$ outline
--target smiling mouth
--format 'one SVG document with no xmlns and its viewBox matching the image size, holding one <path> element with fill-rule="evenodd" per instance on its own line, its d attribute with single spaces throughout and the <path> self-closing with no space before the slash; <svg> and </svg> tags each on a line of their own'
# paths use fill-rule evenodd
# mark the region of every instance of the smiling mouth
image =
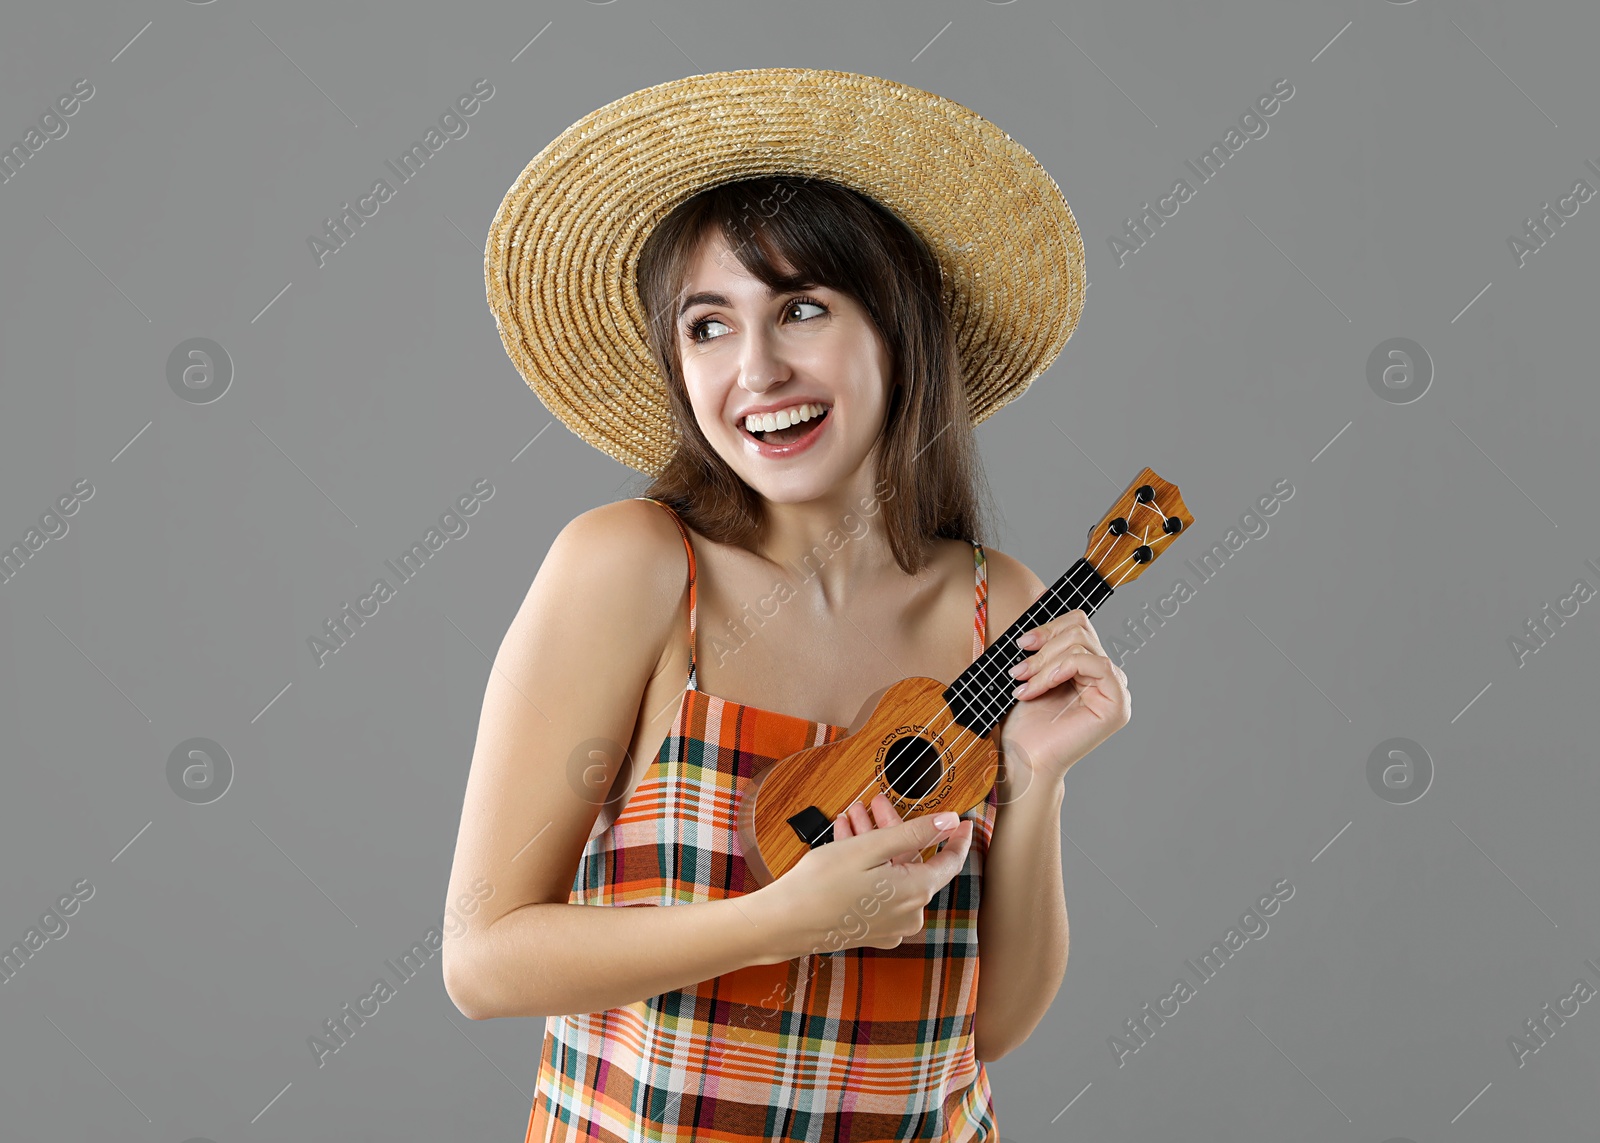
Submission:
<svg viewBox="0 0 1600 1143">
<path fill-rule="evenodd" d="M 770 431 L 750 430 L 740 424 L 740 431 L 762 443 L 781 446 L 794 443 L 802 439 L 823 424 L 831 413 L 831 406 L 820 414 L 798 424 Z"/>
</svg>

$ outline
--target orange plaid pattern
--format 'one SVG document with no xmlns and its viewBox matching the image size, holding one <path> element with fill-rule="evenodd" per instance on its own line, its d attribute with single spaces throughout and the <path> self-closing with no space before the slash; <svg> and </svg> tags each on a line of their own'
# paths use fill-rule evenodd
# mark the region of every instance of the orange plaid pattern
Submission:
<svg viewBox="0 0 1600 1143">
<path fill-rule="evenodd" d="M 923 930 L 890 950 L 860 947 L 744 969 L 606 1011 L 547 1018 L 526 1141 L 580 1140 L 739 1143 L 762 1141 L 924 1140 L 945 1143 L 995 1143 L 998 1137 L 987 1073 L 973 1053 L 972 1029 L 979 969 L 977 922 L 984 859 L 993 831 L 997 794 L 962 815 L 976 822 L 967 864 L 927 902 Z M 657 757 L 612 827 L 585 845 L 569 902 L 610 906 L 660 906 L 737 896 L 759 888 L 744 860 L 735 822 L 739 795 L 758 771 L 797 750 L 838 740 L 849 729 L 737 703 L 697 690 L 694 651 L 696 567 L 687 529 L 671 507 L 658 500 L 677 523 L 688 551 L 691 664 L 682 706 Z M 982 546 L 974 542 L 975 584 L 974 659 L 986 644 L 986 562 Z"/>
</svg>

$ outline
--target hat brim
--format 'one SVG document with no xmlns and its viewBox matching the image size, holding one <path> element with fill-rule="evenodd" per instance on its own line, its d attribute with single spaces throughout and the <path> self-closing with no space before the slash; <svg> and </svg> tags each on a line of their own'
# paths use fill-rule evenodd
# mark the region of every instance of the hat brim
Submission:
<svg viewBox="0 0 1600 1143">
<path fill-rule="evenodd" d="M 1083 243 L 1074 217 L 1057 184 L 1026 148 L 974 111 L 941 96 L 882 78 L 829 70 L 767 67 L 690 76 L 633 92 L 578 119 L 535 156 L 508 190 L 492 221 L 485 245 L 486 295 L 503 343 L 516 368 L 545 406 L 581 438 L 628 466 L 655 476 L 670 461 L 679 441 L 664 386 L 645 339 L 647 315 L 637 290 L 636 266 L 652 227 L 680 203 L 709 186 L 741 179 L 782 174 L 831 180 L 858 190 L 898 214 L 927 244 L 944 270 L 943 288 L 975 425 L 1018 396 L 1059 356 L 1081 316 L 1085 285 Z"/>
</svg>

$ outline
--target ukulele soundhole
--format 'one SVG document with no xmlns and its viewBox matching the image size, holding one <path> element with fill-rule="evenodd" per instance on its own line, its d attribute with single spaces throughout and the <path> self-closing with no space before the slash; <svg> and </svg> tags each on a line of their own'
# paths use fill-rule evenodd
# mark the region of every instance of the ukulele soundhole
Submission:
<svg viewBox="0 0 1600 1143">
<path fill-rule="evenodd" d="M 896 795 L 904 801 L 917 802 L 937 789 L 943 770 L 938 750 L 926 739 L 914 735 L 896 740 L 888 749 L 884 763 L 884 778 Z"/>
</svg>

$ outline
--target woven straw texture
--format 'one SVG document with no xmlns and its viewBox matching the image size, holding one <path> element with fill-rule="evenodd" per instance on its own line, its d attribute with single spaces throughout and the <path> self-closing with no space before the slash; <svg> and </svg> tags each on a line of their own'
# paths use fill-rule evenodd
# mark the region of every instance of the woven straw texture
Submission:
<svg viewBox="0 0 1600 1143">
<path fill-rule="evenodd" d="M 830 180 L 854 188 L 895 212 L 927 243 L 943 269 L 945 305 L 952 319 L 974 425 L 1023 393 L 1057 357 L 1077 323 L 1084 300 L 1084 247 L 1073 215 L 1055 181 L 1024 147 L 977 113 L 944 97 L 882 78 L 829 70 L 769 67 L 695 75 L 639 90 L 585 115 L 538 153 L 508 190 L 492 221 L 485 245 L 486 296 L 507 354 L 539 399 L 580 437 L 627 466 L 655 476 L 670 460 L 679 442 L 664 386 L 645 339 L 646 317 L 635 278 L 639 253 L 654 224 L 706 186 L 779 173 Z"/>
</svg>

